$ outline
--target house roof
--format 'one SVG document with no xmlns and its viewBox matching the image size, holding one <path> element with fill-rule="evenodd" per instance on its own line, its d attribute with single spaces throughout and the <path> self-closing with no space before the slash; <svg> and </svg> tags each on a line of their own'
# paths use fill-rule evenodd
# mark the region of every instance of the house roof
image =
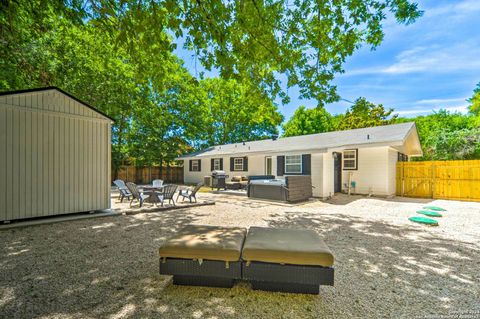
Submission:
<svg viewBox="0 0 480 319">
<path fill-rule="evenodd" d="M 51 90 L 55 90 L 58 91 L 63 94 L 76 101 L 90 109 L 114 122 L 116 121 L 111 117 L 100 111 L 94 107 L 83 101 L 66 92 L 59 88 L 54 86 L 50 86 L 48 87 L 19 90 L 17 90 L 0 92 L 0 96 L 1 96 L 26 93 L 39 92 Z"/>
<path fill-rule="evenodd" d="M 395 146 L 401 147 L 408 139 L 411 143 L 418 144 L 413 146 L 407 155 L 414 156 L 422 155 L 416 127 L 414 122 L 405 123 L 349 130 L 280 138 L 275 140 L 271 139 L 213 146 L 209 148 L 182 156 L 179 158 L 204 157 L 211 157 L 225 155 L 245 154 L 256 153 L 272 153 L 287 152 L 307 150 L 325 150 L 329 148 L 376 145 L 377 144 Z"/>
</svg>

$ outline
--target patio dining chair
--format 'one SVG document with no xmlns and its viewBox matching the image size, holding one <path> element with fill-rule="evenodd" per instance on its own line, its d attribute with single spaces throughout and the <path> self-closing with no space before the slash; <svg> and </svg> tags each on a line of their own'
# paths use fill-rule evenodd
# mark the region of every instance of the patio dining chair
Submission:
<svg viewBox="0 0 480 319">
<path fill-rule="evenodd" d="M 186 198 L 189 199 L 189 200 L 191 204 L 193 198 L 196 204 L 197 201 L 196 196 L 196 194 L 200 188 L 204 185 L 202 182 L 199 182 L 193 189 L 193 190 L 188 189 L 184 190 L 180 190 L 178 195 L 177 197 L 177 201 L 180 196 L 182 196 L 182 200 L 183 202 Z"/>
<path fill-rule="evenodd" d="M 131 194 L 132 198 L 130 202 L 130 207 L 131 207 L 134 200 L 138 200 L 141 208 L 143 204 L 151 195 L 146 192 L 140 191 L 136 184 L 131 182 L 127 182 L 126 185 Z"/>
<path fill-rule="evenodd" d="M 117 186 L 117 187 L 119 191 L 119 196 L 120 202 L 123 202 L 123 198 L 127 198 L 128 201 L 132 195 L 128 188 L 123 180 L 118 179 L 112 182 Z"/>
<path fill-rule="evenodd" d="M 156 179 L 152 181 L 153 188 L 154 187 L 162 187 L 163 185 L 163 180 L 159 179 Z"/>
<path fill-rule="evenodd" d="M 162 207 L 166 199 L 169 203 L 173 203 L 173 206 L 175 206 L 175 201 L 173 198 L 174 195 L 178 187 L 177 185 L 172 184 L 168 184 L 163 187 L 163 190 L 158 196 L 160 200 Z"/>
</svg>

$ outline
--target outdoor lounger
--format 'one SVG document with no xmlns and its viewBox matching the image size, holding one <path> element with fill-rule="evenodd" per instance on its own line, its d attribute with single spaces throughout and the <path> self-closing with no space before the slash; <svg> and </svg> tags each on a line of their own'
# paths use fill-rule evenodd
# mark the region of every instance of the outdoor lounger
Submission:
<svg viewBox="0 0 480 319">
<path fill-rule="evenodd" d="M 159 249 L 160 261 L 160 274 L 173 275 L 173 283 L 180 285 L 194 285 L 218 287 L 232 287 L 235 279 L 241 279 L 241 263 L 240 259 L 242 247 L 246 236 L 246 228 L 193 225 L 189 225 L 179 231 L 172 237 L 167 240 Z"/>
<path fill-rule="evenodd" d="M 243 249 L 242 256 L 243 261 L 242 268 L 242 278 L 251 282 L 253 289 L 288 292 L 319 294 L 319 285 L 334 285 L 333 255 L 321 238 L 315 231 L 306 229 L 282 229 L 250 227 Z"/>
<path fill-rule="evenodd" d="M 251 282 L 253 289 L 285 292 L 318 294 L 320 285 L 333 285 L 334 281 L 333 256 L 329 249 L 317 233 L 312 230 L 304 229 L 282 229 L 251 227 L 247 234 L 246 229 L 225 227 L 189 225 L 164 243 L 160 249 L 160 274 L 173 275 L 173 283 L 183 285 L 196 285 L 222 287 L 233 287 L 234 280 L 241 279 Z"/>
</svg>

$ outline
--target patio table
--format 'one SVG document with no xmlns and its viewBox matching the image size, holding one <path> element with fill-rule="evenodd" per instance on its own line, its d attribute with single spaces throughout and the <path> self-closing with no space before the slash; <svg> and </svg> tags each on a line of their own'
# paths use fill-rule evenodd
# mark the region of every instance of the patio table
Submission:
<svg viewBox="0 0 480 319">
<path fill-rule="evenodd" d="M 147 186 L 140 187 L 144 190 L 144 194 L 149 195 L 151 195 L 144 201 L 146 202 L 155 204 L 161 202 L 159 195 L 162 195 L 163 191 L 163 186 L 158 187 L 154 186 L 147 185 Z"/>
</svg>

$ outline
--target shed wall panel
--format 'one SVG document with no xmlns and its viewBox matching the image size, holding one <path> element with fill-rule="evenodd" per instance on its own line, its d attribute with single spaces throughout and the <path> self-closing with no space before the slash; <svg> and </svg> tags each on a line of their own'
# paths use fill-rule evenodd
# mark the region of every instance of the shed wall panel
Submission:
<svg viewBox="0 0 480 319">
<path fill-rule="evenodd" d="M 101 115 L 63 94 L 55 91 L 46 91 L 0 97 L 0 221 L 46 216 L 110 208 L 110 122 Z"/>
<path fill-rule="evenodd" d="M 3 111 L 0 111 L 0 181 L 6 181 L 7 177 L 7 113 Z M 6 183 L 0 183 L 0 220 L 5 219 L 6 209 Z"/>
</svg>

